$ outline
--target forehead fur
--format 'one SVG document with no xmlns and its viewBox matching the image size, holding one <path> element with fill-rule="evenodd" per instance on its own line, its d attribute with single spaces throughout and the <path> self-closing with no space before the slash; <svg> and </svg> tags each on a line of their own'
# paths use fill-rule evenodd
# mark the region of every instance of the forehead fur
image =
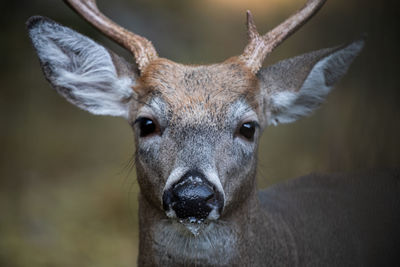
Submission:
<svg viewBox="0 0 400 267">
<path fill-rule="evenodd" d="M 197 116 L 210 116 L 215 118 L 226 112 L 228 107 L 237 100 L 242 99 L 246 101 L 255 111 L 259 107 L 256 98 L 259 89 L 256 77 L 241 63 L 233 58 L 220 64 L 200 66 L 191 66 L 179 64 L 165 59 L 160 59 L 153 62 L 145 70 L 141 76 L 139 84 L 135 89 L 143 103 L 153 96 L 159 96 L 166 102 L 175 117 L 180 115 L 187 116 L 189 112 Z"/>
</svg>

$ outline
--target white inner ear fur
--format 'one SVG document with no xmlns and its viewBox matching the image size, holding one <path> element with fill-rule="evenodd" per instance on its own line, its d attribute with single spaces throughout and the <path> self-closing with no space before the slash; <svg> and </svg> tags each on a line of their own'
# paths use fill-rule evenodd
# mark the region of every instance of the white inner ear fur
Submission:
<svg viewBox="0 0 400 267">
<path fill-rule="evenodd" d="M 128 118 L 129 105 L 129 101 L 132 97 L 133 91 L 132 87 L 134 82 L 131 77 L 119 77 L 109 52 L 105 48 L 88 38 L 68 28 L 50 21 L 46 20 L 39 22 L 30 29 L 30 35 L 40 58 L 45 74 L 56 90 L 70 102 L 85 110 L 94 114 L 118 116 Z"/>
<path fill-rule="evenodd" d="M 317 62 L 303 83 L 300 89 L 296 92 L 285 90 L 272 93 L 269 97 L 269 103 L 270 107 L 267 116 L 268 120 L 268 124 L 276 125 L 280 123 L 289 123 L 293 122 L 299 118 L 308 115 L 319 106 L 323 102 L 335 83 L 346 73 L 352 61 L 361 50 L 364 43 L 363 41 L 357 41 L 340 50 L 339 50 Z"/>
<path fill-rule="evenodd" d="M 321 61 L 318 62 L 311 71 L 304 82 L 299 92 L 285 91 L 278 92 L 271 95 L 271 100 L 270 104 L 279 112 L 275 114 L 271 114 L 270 124 L 276 125 L 280 123 L 292 123 L 300 117 L 308 115 L 324 101 L 326 96 L 331 90 L 332 86 L 327 86 L 325 82 L 324 69 L 326 62 L 329 61 L 329 56 Z"/>
</svg>

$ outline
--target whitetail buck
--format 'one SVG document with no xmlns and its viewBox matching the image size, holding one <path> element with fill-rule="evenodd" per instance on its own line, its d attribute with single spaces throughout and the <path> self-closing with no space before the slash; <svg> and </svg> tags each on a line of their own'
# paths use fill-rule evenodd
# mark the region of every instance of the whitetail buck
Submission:
<svg viewBox="0 0 400 267">
<path fill-rule="evenodd" d="M 107 18 L 98 10 L 95 0 L 66 0 L 69 5 L 103 33 L 131 51 L 137 61 L 134 66 L 85 36 L 44 17 L 32 17 L 28 22 L 30 36 L 39 56 L 45 76 L 56 90 L 70 102 L 94 114 L 118 116 L 125 118 L 132 126 L 135 133 L 138 181 L 140 186 L 140 245 L 138 262 L 140 266 L 392 266 L 399 263 L 399 232 L 400 214 L 399 207 L 400 179 L 396 172 L 372 172 L 367 175 L 308 175 L 258 192 L 255 181 L 258 143 L 263 130 L 266 126 L 292 122 L 317 108 L 363 47 L 363 39 L 343 46 L 319 50 L 286 60 L 265 68 L 261 68 L 264 59 L 272 50 L 316 13 L 325 0 L 309 0 L 304 7 L 265 35 L 259 35 L 249 11 L 247 15 L 249 42 L 241 55 L 230 58 L 221 63 L 204 66 L 184 65 L 160 58 L 150 41 L 119 26 Z"/>
</svg>

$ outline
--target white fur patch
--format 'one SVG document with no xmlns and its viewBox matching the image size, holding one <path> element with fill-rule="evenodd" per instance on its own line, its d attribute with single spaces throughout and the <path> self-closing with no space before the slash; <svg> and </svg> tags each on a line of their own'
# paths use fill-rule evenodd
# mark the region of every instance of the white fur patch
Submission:
<svg viewBox="0 0 400 267">
<path fill-rule="evenodd" d="M 178 167 L 172 171 L 168 178 L 163 191 L 169 190 L 174 184 L 178 182 L 181 178 L 188 170 L 188 168 Z"/>
<path fill-rule="evenodd" d="M 128 117 L 128 103 L 134 93 L 132 88 L 134 81 L 129 77 L 118 77 L 116 69 L 109 53 L 105 48 L 88 38 L 68 28 L 46 19 L 42 19 L 30 28 L 30 35 L 39 57 L 46 76 L 58 92 L 70 102 L 94 114 Z"/>
<path fill-rule="evenodd" d="M 330 57 L 327 57 L 317 63 L 311 71 L 304 82 L 299 92 L 283 91 L 275 93 L 271 97 L 271 103 L 276 110 L 280 110 L 281 111 L 272 117 L 270 123 L 276 125 L 279 123 L 289 123 L 294 121 L 301 117 L 308 115 L 324 101 L 326 96 L 330 92 L 331 88 L 325 84 L 324 69 L 326 62 L 328 62 Z"/>
<path fill-rule="evenodd" d="M 223 197 L 223 208 L 225 205 L 225 193 L 218 174 L 215 170 L 211 169 L 209 169 L 205 171 L 205 175 L 208 181 L 212 183 L 222 195 Z"/>
</svg>

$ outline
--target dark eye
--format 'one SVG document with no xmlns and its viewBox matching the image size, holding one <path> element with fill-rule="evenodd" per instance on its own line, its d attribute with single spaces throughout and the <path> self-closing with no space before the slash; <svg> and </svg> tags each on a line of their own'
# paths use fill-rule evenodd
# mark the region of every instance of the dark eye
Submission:
<svg viewBox="0 0 400 267">
<path fill-rule="evenodd" d="M 246 139 L 250 141 L 252 141 L 254 137 L 255 132 L 257 124 L 256 122 L 245 122 L 247 123 L 243 123 L 239 129 L 239 134 Z"/>
<path fill-rule="evenodd" d="M 159 130 L 157 125 L 152 119 L 144 117 L 140 117 L 142 118 L 139 118 L 134 122 L 139 124 L 139 136 L 141 137 L 145 137 L 158 132 Z"/>
</svg>

